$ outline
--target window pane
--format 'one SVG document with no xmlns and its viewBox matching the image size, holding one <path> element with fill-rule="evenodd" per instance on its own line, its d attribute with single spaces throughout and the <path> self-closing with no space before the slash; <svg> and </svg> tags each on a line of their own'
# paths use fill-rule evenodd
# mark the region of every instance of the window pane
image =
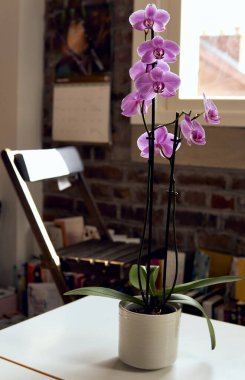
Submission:
<svg viewBox="0 0 245 380">
<path fill-rule="evenodd" d="M 191 0 L 182 0 L 181 4 L 181 43 L 180 66 L 180 74 L 182 82 L 179 93 L 180 99 L 195 99 L 202 96 L 203 90 L 209 97 L 221 99 L 241 99 L 245 98 L 245 38 L 244 15 L 244 0 L 234 0 L 230 1 L 218 0 L 207 0 L 203 1 Z"/>
</svg>

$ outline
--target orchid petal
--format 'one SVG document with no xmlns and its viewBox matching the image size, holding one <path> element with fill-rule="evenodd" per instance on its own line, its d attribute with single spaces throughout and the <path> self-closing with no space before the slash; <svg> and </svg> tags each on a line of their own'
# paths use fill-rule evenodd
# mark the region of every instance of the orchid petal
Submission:
<svg viewBox="0 0 245 380">
<path fill-rule="evenodd" d="M 179 88 L 181 81 L 178 75 L 174 73 L 170 72 L 166 72 L 164 78 L 164 83 L 166 87 L 167 85 L 168 90 L 177 90 Z"/>
<path fill-rule="evenodd" d="M 179 54 L 180 50 L 180 48 L 178 44 L 173 41 L 169 40 L 165 40 L 164 43 L 164 49 L 169 50 L 175 54 L 175 55 Z"/>
<path fill-rule="evenodd" d="M 149 49 L 152 49 L 152 41 L 154 40 L 149 40 L 151 41 L 142 42 L 144 43 L 140 44 L 137 50 L 138 54 L 141 56 L 147 52 L 148 52 Z"/>
<path fill-rule="evenodd" d="M 156 5 L 154 4 L 148 4 L 145 9 L 145 17 L 151 19 L 155 18 L 155 14 L 156 15 L 158 11 Z"/>
<path fill-rule="evenodd" d="M 157 64 L 158 65 L 155 67 L 162 68 L 160 69 L 166 72 L 170 71 L 170 68 L 168 64 L 162 61 L 158 61 Z"/>
<path fill-rule="evenodd" d="M 153 50 L 151 50 L 147 52 L 142 56 L 141 61 L 145 64 L 150 64 L 155 62 L 156 60 L 156 58 L 153 53 Z"/>
<path fill-rule="evenodd" d="M 161 147 L 162 152 L 160 153 L 163 157 L 163 153 L 167 158 L 170 158 L 172 156 L 173 150 L 173 145 L 174 135 L 171 133 L 167 133 L 167 135 L 163 145 Z"/>
<path fill-rule="evenodd" d="M 152 82 L 152 81 L 150 78 L 148 73 L 147 73 L 136 79 L 135 84 L 136 87 L 139 92 L 144 100 L 149 100 L 155 98 L 156 94 L 153 89 Z"/>
<path fill-rule="evenodd" d="M 165 30 L 165 27 L 168 22 L 169 22 L 170 18 L 170 16 L 168 12 L 162 9 L 159 9 L 154 17 L 154 21 L 153 30 L 157 32 L 161 32 Z"/>
<path fill-rule="evenodd" d="M 148 148 L 144 148 L 146 149 L 142 150 L 140 156 L 144 158 L 149 158 L 149 149 Z"/>
<path fill-rule="evenodd" d="M 149 144 L 148 133 L 146 132 L 144 133 L 139 137 L 137 141 L 137 145 L 140 150 L 143 150 L 149 146 Z"/>
<path fill-rule="evenodd" d="M 206 122 L 208 123 L 215 124 L 219 124 L 221 120 L 217 107 L 211 99 L 206 99 L 206 97 L 204 93 L 203 94 L 203 98 L 205 113 L 204 117 Z"/>
<path fill-rule="evenodd" d="M 137 91 L 132 91 L 134 92 L 129 93 L 122 101 L 121 105 L 122 115 L 127 116 L 125 117 L 130 117 L 140 113 L 140 108 L 142 101 L 142 99 Z"/>
<path fill-rule="evenodd" d="M 145 11 L 143 10 L 138 10 L 131 14 L 130 18 L 129 16 L 129 21 L 133 28 L 137 29 L 138 30 L 144 30 L 145 28 L 144 22 L 145 18 Z"/>
<path fill-rule="evenodd" d="M 163 84 L 165 76 L 165 72 L 158 66 L 157 66 L 153 69 L 152 69 L 149 75 L 152 81 L 155 82 L 162 82 Z"/>
<path fill-rule="evenodd" d="M 157 36 L 153 38 L 152 41 L 152 47 L 157 48 L 163 48 L 164 44 L 164 40 L 165 41 L 161 36 Z"/>
<path fill-rule="evenodd" d="M 184 137 L 187 141 L 188 144 L 192 143 L 191 142 L 190 135 L 191 137 L 192 126 L 190 118 L 188 115 L 185 115 L 185 119 L 181 121 L 180 125 L 181 131 Z"/>
<path fill-rule="evenodd" d="M 165 127 L 157 128 L 155 131 L 155 142 L 158 144 L 162 145 L 164 142 L 167 136 L 168 132 L 167 128 L 164 126 Z"/>
<path fill-rule="evenodd" d="M 142 63 L 141 61 L 137 61 L 130 69 L 129 72 L 131 79 L 135 81 L 135 80 L 146 72 L 146 64 Z"/>
</svg>

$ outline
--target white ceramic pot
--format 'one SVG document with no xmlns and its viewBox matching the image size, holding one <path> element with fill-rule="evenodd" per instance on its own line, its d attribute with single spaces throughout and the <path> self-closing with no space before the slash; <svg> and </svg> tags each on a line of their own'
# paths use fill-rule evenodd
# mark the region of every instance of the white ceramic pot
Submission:
<svg viewBox="0 0 245 380">
<path fill-rule="evenodd" d="M 175 361 L 177 356 L 178 339 L 179 331 L 179 326 L 181 311 L 180 305 L 173 306 L 173 312 L 161 315 L 150 315 L 139 313 L 133 311 L 136 305 L 132 303 L 121 301 L 119 304 L 119 358 L 125 363 L 131 366 L 143 369 L 158 369 L 172 365 Z"/>
</svg>

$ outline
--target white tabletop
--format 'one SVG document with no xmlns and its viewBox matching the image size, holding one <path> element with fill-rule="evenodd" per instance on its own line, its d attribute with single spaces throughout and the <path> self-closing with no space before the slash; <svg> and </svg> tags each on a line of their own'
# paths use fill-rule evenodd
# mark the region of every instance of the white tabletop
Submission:
<svg viewBox="0 0 245 380">
<path fill-rule="evenodd" d="M 128 379 L 151 380 L 239 380 L 245 377 L 245 327 L 217 321 L 213 321 L 217 340 L 217 348 L 211 352 L 208 330 L 206 322 L 203 318 L 182 314 L 181 320 L 179 350 L 177 361 L 172 367 L 160 370 L 152 371 L 137 370 L 123 364 L 118 358 L 118 301 L 104 298 L 92 297 L 87 297 L 0 331 L 0 356 L 7 358 L 65 380 L 90 380 L 97 379 L 124 380 Z M 4 371 L 5 366 L 0 366 L 0 378 L 6 380 L 22 380 L 15 365 L 16 376 L 7 378 Z M 42 379 L 49 379 L 45 375 Z"/>
</svg>

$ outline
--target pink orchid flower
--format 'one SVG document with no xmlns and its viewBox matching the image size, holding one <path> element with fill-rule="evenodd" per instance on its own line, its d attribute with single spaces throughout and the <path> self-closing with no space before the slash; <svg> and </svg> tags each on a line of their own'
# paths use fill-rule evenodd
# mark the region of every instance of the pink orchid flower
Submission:
<svg viewBox="0 0 245 380">
<path fill-rule="evenodd" d="M 220 118 L 218 110 L 216 106 L 212 100 L 210 99 L 206 99 L 206 97 L 204 93 L 203 94 L 203 99 L 205 112 L 205 116 L 204 117 L 206 122 L 208 123 L 215 124 L 219 124 L 221 119 Z"/>
<path fill-rule="evenodd" d="M 168 97 L 175 96 L 176 92 L 180 85 L 180 80 L 179 76 L 171 72 L 169 67 L 167 63 L 160 61 L 156 67 L 152 69 L 149 73 L 146 73 L 136 79 L 135 84 L 136 87 L 143 99 L 148 100 L 155 98 L 157 94 L 164 97 Z"/>
<path fill-rule="evenodd" d="M 179 54 L 180 49 L 177 43 L 176 43 L 172 41 L 163 39 L 161 36 L 157 36 L 152 39 L 152 40 L 144 42 L 138 47 L 137 51 L 143 63 L 148 64 L 154 63 L 157 60 L 162 60 L 165 62 L 175 62 L 176 60 L 176 55 Z"/>
<path fill-rule="evenodd" d="M 154 145 L 154 154 L 157 155 L 159 154 L 164 157 L 170 158 L 172 154 L 173 150 L 173 142 L 174 136 L 173 134 L 168 132 L 167 128 L 164 126 L 162 127 L 155 130 L 154 138 L 155 136 Z M 141 157 L 148 158 L 149 158 L 149 141 L 148 134 L 149 133 L 145 132 L 138 138 L 137 143 L 138 148 L 141 150 Z M 177 149 L 181 146 L 180 145 L 179 143 Z"/>
<path fill-rule="evenodd" d="M 191 120 L 189 115 L 185 115 L 185 119 L 181 121 L 180 125 L 181 131 L 189 146 L 193 143 L 199 145 L 204 145 L 206 144 L 205 135 L 205 130 L 197 120 Z"/>
<path fill-rule="evenodd" d="M 143 103 L 143 99 L 138 91 L 134 91 L 130 93 L 122 100 L 121 106 L 122 114 L 123 115 L 127 117 L 131 117 L 138 114 L 141 114 L 141 108 Z M 148 100 L 144 101 L 143 112 L 147 113 L 149 105 L 151 104 L 151 100 L 147 101 Z"/>
<path fill-rule="evenodd" d="M 154 4 L 148 4 L 145 9 L 146 10 L 139 10 L 131 14 L 130 18 L 129 16 L 129 21 L 133 28 L 141 31 L 146 30 L 152 29 L 156 32 L 161 32 L 165 30 L 165 26 L 168 22 L 170 18 L 170 16 L 168 12 L 162 9 L 157 9 L 156 5 Z"/>
<path fill-rule="evenodd" d="M 134 81 L 141 76 L 146 73 L 147 69 L 147 65 L 141 62 L 142 61 L 138 61 L 130 68 L 129 73 L 129 74 L 132 80 Z"/>
</svg>

